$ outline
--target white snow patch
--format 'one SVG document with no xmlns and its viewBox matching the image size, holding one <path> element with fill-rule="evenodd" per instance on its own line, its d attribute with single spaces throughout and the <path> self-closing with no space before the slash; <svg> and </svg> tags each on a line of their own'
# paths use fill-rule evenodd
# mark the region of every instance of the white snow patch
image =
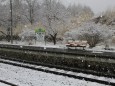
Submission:
<svg viewBox="0 0 115 86">
<path fill-rule="evenodd" d="M 0 79 L 16 84 L 19 86 L 105 86 L 107 85 L 99 84 L 94 82 L 90 82 L 88 81 L 75 79 L 62 76 L 51 74 L 42 72 L 29 69 L 18 67 L 13 66 L 1 63 L 0 64 Z"/>
<path fill-rule="evenodd" d="M 0 60 L 0 61 L 9 62 L 21 65 L 23 65 L 31 67 L 38 68 L 46 70 L 55 71 L 60 73 L 64 73 L 73 75 L 85 77 L 99 80 L 111 82 L 115 82 L 115 79 L 113 78 L 102 77 L 100 76 L 101 77 L 89 74 L 79 73 L 70 71 L 66 71 L 61 69 L 52 68 L 41 66 L 40 66 L 29 64 L 18 62 L 12 61 L 1 59 Z M 89 64 L 89 66 L 90 66 L 90 65 Z"/>
<path fill-rule="evenodd" d="M 3 83 L 0 83 L 0 86 L 9 86 L 11 85 L 7 85 Z"/>
</svg>

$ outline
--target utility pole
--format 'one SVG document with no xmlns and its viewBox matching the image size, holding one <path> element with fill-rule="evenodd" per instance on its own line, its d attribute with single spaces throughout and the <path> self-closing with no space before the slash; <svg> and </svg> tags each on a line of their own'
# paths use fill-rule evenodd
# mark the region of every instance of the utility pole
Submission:
<svg viewBox="0 0 115 86">
<path fill-rule="evenodd" d="M 10 12 L 11 20 L 11 24 L 10 28 L 11 34 L 10 33 L 11 37 L 11 44 L 13 44 L 13 18 L 12 14 L 13 16 L 12 9 L 12 0 L 10 0 Z"/>
</svg>

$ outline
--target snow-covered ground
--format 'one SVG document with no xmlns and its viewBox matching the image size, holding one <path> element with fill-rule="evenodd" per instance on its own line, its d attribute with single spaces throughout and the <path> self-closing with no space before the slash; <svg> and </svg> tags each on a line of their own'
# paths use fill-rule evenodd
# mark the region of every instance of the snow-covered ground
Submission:
<svg viewBox="0 0 115 86">
<path fill-rule="evenodd" d="M 11 86 L 3 83 L 0 83 L 0 86 Z"/>
<path fill-rule="evenodd" d="M 69 71 L 61 69 L 53 68 L 51 68 L 43 66 L 34 65 L 26 63 L 19 62 L 13 61 L 8 60 L 0 59 L 0 61 L 5 62 L 9 62 L 14 64 L 23 65 L 21 66 L 26 66 L 34 68 L 46 70 L 53 71 L 60 73 L 68 74 L 76 76 L 84 77 L 94 79 L 103 81 L 112 82 L 113 82 L 114 84 L 115 80 L 114 78 L 109 78 L 101 76 L 98 76 L 90 74 L 80 73 Z M 90 66 L 90 65 L 89 64 L 89 66 Z"/>
<path fill-rule="evenodd" d="M 0 79 L 11 83 L 16 84 L 19 86 L 105 86 L 107 85 L 100 84 L 93 82 L 92 82 L 81 80 L 71 78 L 57 75 L 47 73 L 33 70 L 20 67 L 13 66 L 1 63 L 0 64 Z M 0 82 L 0 85 L 1 86 L 4 86 L 2 85 L 1 84 Z"/>
</svg>

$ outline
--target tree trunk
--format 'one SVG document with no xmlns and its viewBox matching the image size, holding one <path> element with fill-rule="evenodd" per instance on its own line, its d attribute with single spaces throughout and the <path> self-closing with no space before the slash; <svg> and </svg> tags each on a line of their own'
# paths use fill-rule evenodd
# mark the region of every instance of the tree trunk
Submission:
<svg viewBox="0 0 115 86">
<path fill-rule="evenodd" d="M 53 37 L 53 42 L 55 46 L 56 44 L 56 39 L 57 38 Z"/>
<path fill-rule="evenodd" d="M 57 42 L 56 40 L 57 34 L 58 33 L 53 34 L 55 35 L 50 34 L 51 37 L 54 44 L 55 46 Z"/>
<path fill-rule="evenodd" d="M 11 39 L 11 36 L 10 35 L 6 35 L 6 39 L 9 43 Z"/>
</svg>

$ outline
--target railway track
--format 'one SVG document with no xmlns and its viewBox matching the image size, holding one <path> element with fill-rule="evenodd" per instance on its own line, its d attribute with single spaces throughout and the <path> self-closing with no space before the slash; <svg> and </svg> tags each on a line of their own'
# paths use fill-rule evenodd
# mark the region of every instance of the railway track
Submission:
<svg viewBox="0 0 115 86">
<path fill-rule="evenodd" d="M 103 73 L 91 70 L 80 69 L 78 68 L 65 67 L 57 65 L 48 64 L 36 62 L 26 61 L 28 60 L 15 59 L 11 57 L 11 58 L 6 57 L 4 56 L 0 56 L 0 58 L 2 58 L 2 61 L 1 59 L 0 61 L 2 63 L 8 64 L 10 65 L 22 67 L 27 68 L 34 70 L 41 71 L 49 73 L 52 73 L 57 75 L 61 75 L 74 78 L 88 81 L 95 82 L 107 85 L 111 85 L 115 86 L 115 82 L 110 82 L 107 80 L 102 80 L 96 79 L 100 77 L 104 78 L 102 77 L 109 78 L 114 78 L 115 80 L 115 75 Z M 91 51 L 80 51 L 82 50 L 74 51 L 70 50 L 72 51 L 70 51 L 66 49 L 62 49 L 48 48 L 38 47 L 28 46 L 6 45 L 0 44 L 0 48 L 2 49 L 3 48 L 8 49 L 24 51 L 24 52 L 27 51 L 42 52 L 50 53 L 63 54 L 71 55 L 71 54 L 73 55 L 95 57 L 104 58 L 111 59 L 115 59 L 114 57 L 114 53 L 109 53 L 107 54 L 103 53 L 99 54 L 91 53 Z M 97 76 L 94 78 L 90 78 L 90 76 Z M 11 60 L 13 61 L 17 61 L 15 64 L 15 62 L 11 62 Z M 22 64 L 18 63 L 17 65 L 17 62 L 22 62 L 20 63 Z M 83 75 L 84 73 L 85 77 L 81 75 Z M 3 61 L 3 59 L 4 59 L 6 60 Z M 10 62 L 8 61 L 9 59 L 10 61 Z M 29 64 L 27 65 L 24 64 Z M 37 65 L 37 69 L 36 67 Z"/>
<path fill-rule="evenodd" d="M 0 83 L 2 83 L 9 86 L 19 86 L 17 85 L 12 83 L 2 80 L 0 80 Z"/>
<path fill-rule="evenodd" d="M 91 74 L 78 73 L 70 71 L 65 70 L 63 69 L 64 70 L 60 69 L 52 68 L 43 66 L 35 65 L 34 63 L 34 65 L 30 63 L 31 64 L 27 63 L 19 62 L 20 61 L 16 62 L 18 61 L 13 61 L 4 59 L 0 59 L 0 63 L 2 63 L 15 66 L 26 68 L 38 71 L 47 72 L 45 73 L 50 73 L 58 75 L 60 75 L 73 78 L 83 80 L 92 82 L 96 82 L 102 84 L 108 85 L 115 86 L 115 82 L 114 81 L 115 79 L 108 78 L 106 77 L 102 77 L 100 78 L 105 78 L 105 80 L 103 79 L 99 79 L 100 77 L 99 76 L 89 75 Z M 15 85 L 10 85 L 13 86 L 17 86 Z"/>
<path fill-rule="evenodd" d="M 66 49 L 62 49 L 50 48 L 37 47 L 33 46 L 24 46 L 16 45 L 0 44 L 0 49 L 8 49 L 10 51 L 17 51 L 17 49 L 20 53 L 20 51 L 22 52 L 26 52 L 30 53 L 32 52 L 30 51 L 37 53 L 42 53 L 42 52 L 51 54 L 54 53 L 54 55 L 67 55 L 65 56 L 69 55 L 80 56 L 78 55 L 83 56 L 85 56 L 87 58 L 88 55 L 89 57 L 90 58 L 108 58 L 104 61 L 110 61 L 110 57 L 111 58 L 112 58 L 111 60 L 114 60 L 115 58 L 114 59 L 115 54 L 114 56 L 115 53 L 110 53 L 112 54 L 108 53 L 109 54 L 101 53 L 97 54 L 93 53 L 91 53 L 91 51 L 82 50 L 72 51 L 72 50 L 70 51 Z M 47 66 L 52 68 L 53 67 L 66 70 L 71 71 L 78 72 L 87 73 L 85 74 L 90 74 L 98 76 L 102 76 L 111 78 L 115 78 L 115 74 L 109 73 L 107 71 L 107 73 L 99 71 L 83 69 L 84 68 L 80 69 L 82 68 L 77 68 L 65 67 L 67 66 L 63 67 L 59 65 L 56 65 L 48 64 L 37 62 L 31 62 L 26 60 L 25 62 L 24 58 L 22 58 L 19 60 L 19 58 L 15 59 L 14 60 L 15 56 L 12 58 L 12 56 L 9 58 L 5 57 L 3 57 L 7 55 L 5 53 L 2 57 L 1 55 L 0 58 L 8 59 L 16 61 L 19 61 L 23 62 L 22 61 L 26 63 L 35 64 L 43 66 Z M 98 60 L 100 61 L 102 59 Z M 29 50 L 30 52 L 28 52 Z"/>
<path fill-rule="evenodd" d="M 0 56 L 1 59 L 9 60 L 14 61 L 21 62 L 29 64 L 41 66 L 45 66 L 51 68 L 55 68 L 64 70 L 69 71 L 78 72 L 79 73 L 90 74 L 98 76 L 106 77 L 111 78 L 115 78 L 115 76 L 111 74 L 107 74 L 102 72 L 99 72 L 91 70 L 87 70 L 79 68 L 74 68 L 68 67 L 57 65 L 48 64 L 39 62 L 36 62 L 24 60 L 13 58 L 12 57 Z"/>
</svg>

